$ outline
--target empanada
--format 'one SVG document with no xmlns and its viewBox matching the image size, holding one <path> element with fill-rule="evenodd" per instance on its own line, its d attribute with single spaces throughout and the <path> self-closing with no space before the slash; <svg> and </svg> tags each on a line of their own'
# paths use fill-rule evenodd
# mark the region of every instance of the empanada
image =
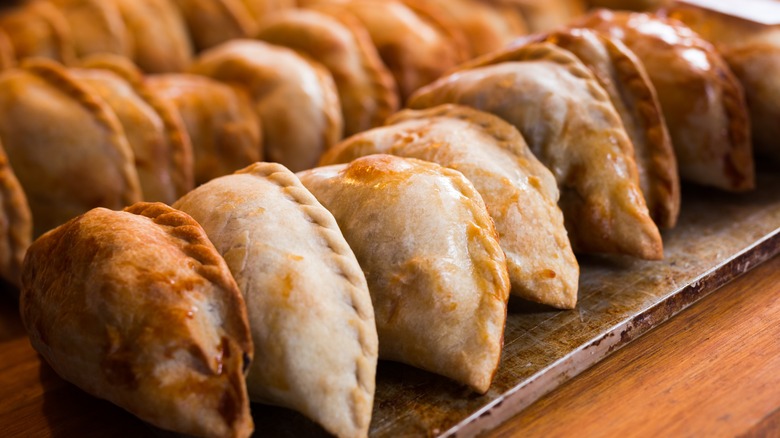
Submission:
<svg viewBox="0 0 780 438">
<path fill-rule="evenodd" d="M 570 53 L 548 43 L 524 45 L 512 54 L 516 61 L 466 69 L 447 76 L 419 90 L 410 100 L 410 108 L 424 108 L 446 103 L 465 104 L 500 116 L 518 128 L 534 153 L 554 174 L 561 190 L 560 204 L 574 251 L 624 254 L 647 259 L 660 259 L 663 255 L 660 233 L 650 217 L 640 189 L 632 145 L 618 116 L 606 93 L 589 70 Z"/>
<path fill-rule="evenodd" d="M 192 191 L 174 205 L 197 219 L 225 259 L 246 300 L 255 348 L 255 358 L 247 378 L 248 391 L 253 400 L 275 404 L 297 410 L 320 424 L 332 434 L 345 437 L 366 436 L 370 422 L 374 393 L 377 356 L 377 337 L 371 300 L 364 275 L 332 216 L 301 184 L 297 177 L 281 165 L 273 163 L 257 163 L 232 175 L 218 178 Z"/>
<path fill-rule="evenodd" d="M 0 147 L 0 203 L 1 207 L 0 212 L 0 277 L 19 288 L 22 263 L 26 252 L 32 240 L 32 218 L 29 206 L 23 190 L 11 167 L 6 154 L 2 147 Z"/>
<path fill-rule="evenodd" d="M 119 8 L 131 39 L 132 49 L 132 58 L 143 71 L 150 73 L 181 72 L 185 70 L 192 60 L 193 50 L 184 19 L 179 11 L 170 0 L 106 0 L 116 4 Z"/>
<path fill-rule="evenodd" d="M 399 103 L 397 87 L 391 74 L 383 64 L 366 30 L 357 20 L 345 14 L 338 19 L 313 10 L 291 9 L 273 15 L 261 22 L 256 37 L 269 43 L 288 47 L 298 51 L 323 64 L 331 73 L 338 89 L 344 123 L 344 135 L 351 135 L 382 124 L 387 117 L 398 109 Z"/>
<path fill-rule="evenodd" d="M 130 37 L 118 7 L 114 2 L 103 0 L 48 0 L 60 10 L 71 31 L 72 37 L 72 43 L 76 56 L 82 57 L 94 54 L 107 53 L 125 56 L 131 56 L 131 46 Z"/>
<path fill-rule="evenodd" d="M 490 3 L 513 9 L 520 12 L 524 18 L 529 30 L 533 32 L 547 31 L 564 25 L 574 18 L 585 13 L 587 6 L 585 0 L 484 0 Z"/>
<path fill-rule="evenodd" d="M 554 176 L 533 155 L 515 128 L 497 117 L 468 107 L 444 105 L 429 110 L 417 111 L 408 110 L 395 115 L 389 121 L 389 126 L 368 131 L 347 139 L 327 152 L 320 161 L 321 165 L 349 162 L 361 156 L 373 154 L 388 154 L 434 162 L 462 173 L 472 183 L 483 199 L 499 236 L 500 245 L 505 254 L 513 294 L 522 298 L 560 308 L 574 308 L 577 298 L 579 267 L 571 249 L 561 212 L 557 205 L 559 194 Z"/>
<path fill-rule="evenodd" d="M 295 8 L 299 2 L 303 2 L 303 0 L 236 0 L 241 3 L 242 3 L 248 12 L 248 16 L 254 20 L 255 25 L 269 16 L 276 12 L 288 9 Z M 250 32 L 254 34 L 254 29 Z"/>
<path fill-rule="evenodd" d="M 248 12 L 241 0 L 173 0 L 178 7 L 187 24 L 194 45 L 197 50 L 204 50 L 233 39 L 249 37 L 254 30 L 254 21 L 248 16 Z"/>
<path fill-rule="evenodd" d="M 606 8 L 618 10 L 647 11 L 654 11 L 659 9 L 672 3 L 672 0 L 588 0 L 589 5 L 594 8 Z"/>
<path fill-rule="evenodd" d="M 5 70 L 12 67 L 16 65 L 15 54 L 12 41 L 6 32 L 0 26 L 0 71 Z"/>
<path fill-rule="evenodd" d="M 526 33 L 527 29 L 524 18 L 516 9 L 479 0 L 403 0 L 408 4 L 426 4 L 434 6 L 445 14 L 465 35 L 470 57 L 482 55 L 502 48 L 515 38 Z"/>
<path fill-rule="evenodd" d="M 163 75 L 150 75 L 144 83 L 159 95 L 176 106 L 184 122 L 193 146 L 195 184 L 199 185 L 221 176 L 227 175 L 262 159 L 262 133 L 260 121 L 254 112 L 247 92 L 241 87 L 227 85 L 203 76 L 184 74 L 167 74 Z"/>
<path fill-rule="evenodd" d="M 235 282 L 225 264 L 198 224 L 187 215 L 162 204 L 140 203 L 120 212 L 100 208 L 91 210 L 39 238 L 29 249 L 23 268 L 20 311 L 32 345 L 60 376 L 93 395 L 110 401 L 158 427 L 192 435 L 248 437 L 253 428 L 243 374 L 252 358 L 252 345 L 245 306 Z"/>
<path fill-rule="evenodd" d="M 72 63 L 75 59 L 74 43 L 71 30 L 67 21 L 61 11 L 48 2 L 38 1 L 25 4 L 3 11 L 0 15 L 0 27 L 8 36 L 13 46 L 15 55 L 18 60 L 35 57 L 47 58 L 66 64 Z"/>
<path fill-rule="evenodd" d="M 30 60 L 21 69 L 9 70 L 0 75 L 0 137 L 5 148 L 14 171 L 26 193 L 34 219 L 35 236 L 40 234 L 97 206 L 119 209 L 141 200 L 141 190 L 132 152 L 117 117 L 96 93 L 74 80 L 62 66 L 43 60 Z"/>
<path fill-rule="evenodd" d="M 516 43 L 516 47 L 531 42 L 550 42 L 573 53 L 589 68 L 609 96 L 619 115 L 633 144 L 639 175 L 640 185 L 652 217 L 658 226 L 668 228 L 675 226 L 680 207 L 680 185 L 676 160 L 670 138 L 654 88 L 641 63 L 620 41 L 584 28 L 569 28 L 521 39 Z M 503 51 L 495 52 L 478 61 L 474 64 L 496 63 L 500 60 L 508 61 L 513 59 L 514 47 Z"/>
<path fill-rule="evenodd" d="M 374 306 L 381 358 L 407 363 L 466 384 L 479 393 L 487 392 L 499 362 L 502 344 L 509 284 L 504 255 L 498 243 L 498 237 L 480 196 L 462 174 L 433 163 L 384 155 L 372 155 L 357 159 L 349 164 L 322 167 L 299 173 L 302 182 L 333 214 L 365 273 Z"/>
<path fill-rule="evenodd" d="M 258 41 L 246 40 L 235 40 L 204 52 L 192 65 L 191 72 L 226 82 L 247 87 L 264 130 L 264 147 L 267 160 L 278 162 L 295 171 L 314 167 L 322 153 L 341 139 L 343 124 L 336 87 L 330 73 L 321 65 L 289 49 Z"/>
<path fill-rule="evenodd" d="M 724 61 L 712 46 L 680 22 L 648 14 L 606 11 L 602 10 L 581 20 L 580 25 L 608 33 L 624 42 L 641 59 L 656 90 L 673 143 L 682 179 L 735 192 L 750 190 L 755 186 L 749 120 L 741 86 Z"/>
<path fill-rule="evenodd" d="M 704 38 L 714 44 L 739 80 L 744 90 L 749 110 L 753 143 L 757 153 L 773 157 L 780 163 L 780 122 L 780 59 L 780 25 L 765 25 L 698 7 L 679 4 L 667 13 L 672 18 L 681 20 Z"/>
<path fill-rule="evenodd" d="M 450 35 L 449 31 L 438 22 L 414 11 L 408 6 L 398 1 L 376 0 L 346 2 L 327 2 L 313 6 L 318 10 L 337 16 L 348 14 L 354 15 L 367 29 L 382 59 L 392 73 L 398 85 L 402 101 L 406 99 L 414 90 L 434 80 L 466 59 L 467 55 L 466 49 Z"/>
<path fill-rule="evenodd" d="M 135 164 L 141 187 L 143 199 L 147 201 L 158 201 L 170 204 L 194 187 L 192 145 L 176 110 L 140 83 L 124 79 L 112 71 L 101 69 L 70 69 L 69 74 L 78 81 L 96 92 L 113 111 L 122 125 L 124 133 L 133 151 Z"/>
</svg>

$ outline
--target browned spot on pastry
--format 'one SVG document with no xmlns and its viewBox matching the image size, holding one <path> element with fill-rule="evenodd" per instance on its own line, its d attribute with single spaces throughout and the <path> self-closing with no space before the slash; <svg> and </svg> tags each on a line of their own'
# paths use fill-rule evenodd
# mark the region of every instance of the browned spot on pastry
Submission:
<svg viewBox="0 0 780 438">
<path fill-rule="evenodd" d="M 230 425 L 234 424 L 238 418 L 239 412 L 239 404 L 232 390 L 230 388 L 224 392 L 220 400 L 218 407 L 218 411 L 227 424 Z"/>
<path fill-rule="evenodd" d="M 541 271 L 541 276 L 544 278 L 553 279 L 557 277 L 557 275 L 555 271 L 549 269 L 545 269 Z"/>
</svg>

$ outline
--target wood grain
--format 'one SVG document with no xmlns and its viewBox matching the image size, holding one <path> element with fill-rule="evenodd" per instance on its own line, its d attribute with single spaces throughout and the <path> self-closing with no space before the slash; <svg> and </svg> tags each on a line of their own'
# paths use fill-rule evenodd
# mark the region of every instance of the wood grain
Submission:
<svg viewBox="0 0 780 438">
<path fill-rule="evenodd" d="M 733 282 L 556 390 L 486 436 L 492 437 L 525 436 L 566 436 L 576 431 L 577 436 L 736 436 L 780 436 L 780 302 L 780 257 L 776 257 L 749 274 Z"/>
</svg>

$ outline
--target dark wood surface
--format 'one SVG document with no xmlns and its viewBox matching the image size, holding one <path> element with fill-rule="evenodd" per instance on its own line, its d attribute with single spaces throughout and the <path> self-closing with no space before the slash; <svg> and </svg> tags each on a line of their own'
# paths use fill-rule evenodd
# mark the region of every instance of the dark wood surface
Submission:
<svg viewBox="0 0 780 438">
<path fill-rule="evenodd" d="M 620 258 L 582 257 L 580 303 L 575 311 L 556 311 L 511 301 L 502 363 L 490 392 L 481 397 L 447 380 L 400 364 L 380 363 L 377 390 L 371 436 L 396 436 L 454 434 L 467 437 L 496 427 L 522 410 L 524 414 L 536 412 L 538 404 L 524 411 L 527 406 L 624 345 L 663 322 L 718 287 L 780 251 L 780 176 L 760 175 L 758 192 L 747 195 L 728 195 L 708 190 L 686 188 L 680 226 L 664 233 L 666 259 L 661 262 L 644 262 Z M 164 434 L 108 403 L 91 397 L 58 378 L 31 349 L 18 318 L 15 300 L 8 296 L 0 296 L 0 436 L 157 436 Z M 252 405 L 259 436 L 322 436 L 322 430 L 297 414 L 282 409 Z M 614 410 L 630 418 L 638 414 L 630 409 L 637 401 L 630 397 L 633 381 L 625 377 L 608 384 L 625 389 L 628 400 L 608 399 L 601 409 Z M 667 379 L 692 368 L 702 375 L 716 371 L 706 366 L 711 356 L 688 359 L 678 368 L 665 365 L 674 371 Z M 742 336 L 751 338 L 766 328 L 748 317 L 730 322 Z M 754 282 L 757 288 L 765 288 L 778 280 L 761 280 L 778 267 L 776 259 L 768 267 L 748 274 L 742 281 Z M 676 345 L 678 334 L 670 334 L 645 348 L 660 348 L 668 343 Z M 748 381 L 733 368 L 723 379 L 732 379 L 735 385 Z M 560 412 L 540 412 L 537 416 L 555 418 L 568 412 L 564 401 Z M 690 329 L 707 339 L 709 329 L 704 322 Z M 595 413 L 584 410 L 572 420 L 586 422 Z M 523 416 L 506 424 L 537 424 Z M 634 371 L 640 379 L 648 379 L 642 367 Z M 736 355 L 736 367 L 748 357 Z M 724 306 L 741 306 L 736 301 Z M 705 387 L 704 391 L 714 391 L 715 387 Z M 548 429 L 565 434 L 564 429 Z M 744 301 L 752 302 L 745 292 Z M 517 430 L 500 428 L 498 432 Z"/>
</svg>

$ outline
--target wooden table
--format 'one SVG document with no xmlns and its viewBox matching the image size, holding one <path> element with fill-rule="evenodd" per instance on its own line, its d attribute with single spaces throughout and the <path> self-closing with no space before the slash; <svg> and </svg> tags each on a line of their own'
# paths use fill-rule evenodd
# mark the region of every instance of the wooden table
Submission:
<svg viewBox="0 0 780 438">
<path fill-rule="evenodd" d="M 780 260 L 778 256 L 714 293 L 556 390 L 489 434 L 496 437 L 518 434 L 525 436 L 733 436 L 746 433 L 750 436 L 780 436 Z M 111 404 L 88 396 L 59 378 L 31 349 L 17 315 L 15 300 L 3 296 L 0 300 L 0 437 L 75 436 L 155 436 L 158 432 Z"/>
</svg>

